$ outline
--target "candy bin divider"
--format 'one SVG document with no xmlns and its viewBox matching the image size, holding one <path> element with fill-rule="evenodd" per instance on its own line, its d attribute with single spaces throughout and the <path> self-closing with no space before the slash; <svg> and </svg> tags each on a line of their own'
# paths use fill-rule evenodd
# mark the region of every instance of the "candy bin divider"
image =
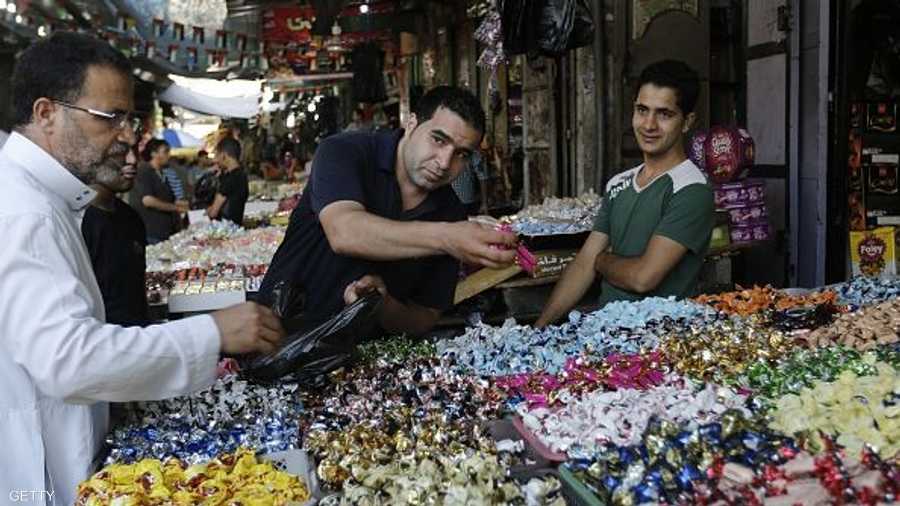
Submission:
<svg viewBox="0 0 900 506">
<path fill-rule="evenodd" d="M 566 454 L 553 451 L 540 441 L 537 435 L 533 434 L 524 424 L 521 417 L 515 416 L 512 421 L 513 425 L 526 442 L 526 446 L 530 446 L 543 458 L 553 463 L 558 463 L 564 462 L 568 459 Z"/>
<path fill-rule="evenodd" d="M 557 464 L 549 460 L 537 451 L 535 447 L 529 443 L 514 425 L 512 419 L 506 418 L 485 422 L 483 426 L 485 430 L 495 442 L 506 440 L 521 441 L 524 445 L 524 454 L 527 459 L 534 461 L 534 464 L 527 464 L 510 467 L 510 477 L 517 480 L 520 475 L 531 473 L 540 470 L 547 470 L 555 468 Z"/>
<path fill-rule="evenodd" d="M 606 506 L 606 503 L 602 500 L 573 474 L 565 465 L 558 466 L 558 474 L 564 490 L 569 489 L 569 494 L 564 493 L 569 505 L 582 506 Z M 572 497 L 571 501 L 568 500 Z"/>
<path fill-rule="evenodd" d="M 594 504 L 603 504 L 601 503 L 594 503 L 587 501 L 580 495 L 582 491 L 579 491 L 561 477 L 560 472 L 555 468 L 547 469 L 535 469 L 524 472 L 513 478 L 523 485 L 527 484 L 532 478 L 545 479 L 549 476 L 555 477 L 559 480 L 561 487 L 561 493 L 565 501 L 568 506 L 590 506 Z M 595 495 L 592 499 L 596 499 Z"/>
<path fill-rule="evenodd" d="M 321 498 L 323 494 L 319 486 L 312 457 L 306 451 L 296 449 L 266 454 L 258 456 L 259 460 L 264 461 L 271 462 L 278 468 L 286 472 L 300 477 L 305 481 L 310 494 L 310 499 L 301 506 L 315 506 Z"/>
</svg>

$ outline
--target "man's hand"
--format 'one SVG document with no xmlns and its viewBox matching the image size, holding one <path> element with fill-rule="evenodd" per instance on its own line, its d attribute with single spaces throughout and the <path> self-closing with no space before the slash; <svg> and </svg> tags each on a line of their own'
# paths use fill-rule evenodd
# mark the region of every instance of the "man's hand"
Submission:
<svg viewBox="0 0 900 506">
<path fill-rule="evenodd" d="M 351 283 L 345 288 L 344 297 L 345 304 L 349 305 L 355 302 L 360 298 L 369 293 L 376 291 L 386 298 L 388 294 L 386 285 L 381 277 L 376 275 L 366 275 L 361 278 Z"/>
<path fill-rule="evenodd" d="M 270 353 L 276 349 L 280 341 L 284 336 L 284 331 L 278 318 L 267 308 L 252 302 L 247 302 L 212 313 L 212 316 L 219 330 L 221 337 L 221 348 L 223 353 L 236 355 L 255 352 Z"/>
<path fill-rule="evenodd" d="M 497 269 L 506 267 L 514 262 L 516 254 L 515 248 L 517 240 L 514 234 L 507 232 L 501 232 L 480 224 L 466 221 L 450 223 L 445 238 L 445 251 L 462 262 Z M 505 246 L 512 249 L 501 249 L 496 246 Z"/>
<path fill-rule="evenodd" d="M 176 208 L 177 212 L 181 213 L 185 213 L 189 211 L 189 205 L 188 201 L 182 200 L 176 200 L 175 203 Z"/>
</svg>

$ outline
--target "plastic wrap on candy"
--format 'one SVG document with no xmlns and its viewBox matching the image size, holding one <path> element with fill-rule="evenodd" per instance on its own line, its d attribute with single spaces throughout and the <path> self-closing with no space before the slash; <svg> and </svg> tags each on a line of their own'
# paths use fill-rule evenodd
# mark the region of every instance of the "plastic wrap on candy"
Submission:
<svg viewBox="0 0 900 506">
<path fill-rule="evenodd" d="M 302 407 L 297 397 L 297 385 L 280 385 L 267 387 L 251 384 L 232 374 L 219 379 L 209 388 L 190 395 L 159 401 L 128 403 L 121 424 L 107 435 L 106 442 L 109 451 L 106 464 L 129 463 L 145 459 L 165 459 L 175 457 L 193 464 L 211 459 L 222 453 L 234 452 L 241 445 L 262 453 L 277 452 L 299 448 L 300 444 L 299 420 Z"/>
<path fill-rule="evenodd" d="M 244 360 L 241 369 L 242 376 L 249 380 L 262 383 L 285 382 L 308 383 L 346 364 L 353 358 L 360 339 L 372 326 L 382 302 L 382 296 L 373 292 L 362 297 L 325 322 L 305 321 L 299 316 L 303 298 L 298 288 L 280 283 L 273 292 L 274 300 L 273 310 L 282 320 L 285 327 L 290 334 L 284 341 L 284 345 L 273 354 L 252 357 Z"/>
</svg>

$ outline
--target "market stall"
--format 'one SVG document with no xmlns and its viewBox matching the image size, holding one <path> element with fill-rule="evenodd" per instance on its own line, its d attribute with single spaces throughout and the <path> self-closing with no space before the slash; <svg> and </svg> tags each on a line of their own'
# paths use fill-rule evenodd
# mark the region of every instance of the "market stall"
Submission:
<svg viewBox="0 0 900 506">
<path fill-rule="evenodd" d="M 227 467 L 238 457 L 295 452 L 316 468 L 291 484 L 295 500 L 305 500 L 307 490 L 322 504 L 633 504 L 645 503 L 692 504 L 891 503 L 900 491 L 900 303 L 900 282 L 859 278 L 813 291 L 752 288 L 683 300 L 650 298 L 637 302 L 615 302 L 591 313 L 572 312 L 564 324 L 538 329 L 508 321 L 500 326 L 480 324 L 452 338 L 434 342 L 395 337 L 362 344 L 348 365 L 310 382 L 256 384 L 227 361 L 215 386 L 189 397 L 129 406 L 123 422 L 108 435 L 107 468 L 79 488 L 81 505 L 110 499 L 109 480 L 128 471 L 139 483 L 174 456 L 186 464 Z M 217 492 L 228 498 L 235 491 L 219 486 L 189 490 L 134 485 L 115 493 L 137 499 L 156 493 L 160 499 L 186 493 L 195 499 Z M 281 489 L 269 491 L 277 504 L 288 504 Z M 139 460 L 143 468 L 124 467 Z"/>
<path fill-rule="evenodd" d="M 189 313 L 210 311 L 223 308 L 246 299 L 246 293 L 257 291 L 273 255 L 284 236 L 284 226 L 269 226 L 251 229 L 239 227 L 231 222 L 216 222 L 195 223 L 165 241 L 147 248 L 147 282 L 148 299 L 155 310 L 153 315 L 160 319 L 171 313 Z"/>
</svg>

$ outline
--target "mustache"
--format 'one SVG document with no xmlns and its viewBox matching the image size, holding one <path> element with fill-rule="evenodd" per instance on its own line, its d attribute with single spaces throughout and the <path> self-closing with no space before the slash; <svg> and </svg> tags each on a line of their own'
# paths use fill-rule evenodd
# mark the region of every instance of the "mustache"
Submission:
<svg viewBox="0 0 900 506">
<path fill-rule="evenodd" d="M 131 148 L 130 144 L 122 143 L 116 143 L 110 150 L 108 154 L 110 156 L 121 156 L 127 154 Z"/>
</svg>

